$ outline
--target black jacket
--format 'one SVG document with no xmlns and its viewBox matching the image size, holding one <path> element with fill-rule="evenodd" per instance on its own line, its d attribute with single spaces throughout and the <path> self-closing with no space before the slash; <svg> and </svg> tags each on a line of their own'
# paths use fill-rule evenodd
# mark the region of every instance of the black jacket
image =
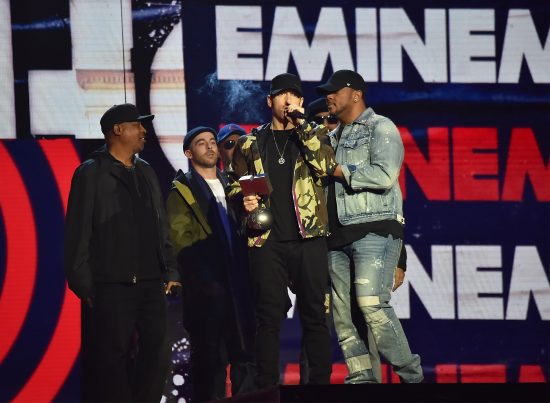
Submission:
<svg viewBox="0 0 550 403">
<path fill-rule="evenodd" d="M 122 163 L 112 157 L 105 146 L 94 153 L 75 170 L 72 180 L 65 226 L 65 242 L 64 265 L 69 287 L 80 299 L 93 295 L 93 285 L 98 282 L 110 282 L 133 283 L 137 282 L 138 258 L 135 226 L 136 222 L 134 215 L 131 194 L 122 176 L 125 168 Z M 155 172 L 147 162 L 136 157 L 135 168 L 143 174 L 149 187 L 152 200 L 151 204 L 156 212 L 156 218 L 159 243 L 150 247 L 156 249 L 159 262 L 165 281 L 180 281 L 168 236 L 163 198 Z"/>
</svg>

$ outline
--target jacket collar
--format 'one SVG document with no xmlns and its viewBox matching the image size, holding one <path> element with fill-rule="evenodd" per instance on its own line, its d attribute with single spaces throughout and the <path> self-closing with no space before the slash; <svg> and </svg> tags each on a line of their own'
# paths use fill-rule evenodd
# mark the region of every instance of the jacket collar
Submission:
<svg viewBox="0 0 550 403">
<path fill-rule="evenodd" d="M 351 123 L 354 124 L 360 124 L 365 125 L 374 113 L 373 109 L 369 107 L 368 107 Z"/>
<path fill-rule="evenodd" d="M 178 171 L 175 178 L 172 183 L 174 188 L 182 197 L 189 206 L 199 223 L 203 228 L 206 233 L 211 234 L 212 231 L 206 219 L 208 212 L 208 203 L 206 198 L 200 188 L 195 177 L 198 173 L 192 169 L 186 173 L 181 170 Z"/>
<path fill-rule="evenodd" d="M 124 186 L 128 186 L 124 177 L 123 178 L 123 173 L 125 168 L 123 163 L 112 156 L 109 152 L 106 144 L 95 151 L 89 157 L 99 162 L 99 166 L 106 170 L 108 172 L 122 182 Z M 142 169 L 144 165 L 149 165 L 147 162 L 135 155 L 134 158 L 134 166 L 138 169 Z M 151 187 L 151 184 L 147 175 L 144 175 L 149 187 Z"/>
</svg>

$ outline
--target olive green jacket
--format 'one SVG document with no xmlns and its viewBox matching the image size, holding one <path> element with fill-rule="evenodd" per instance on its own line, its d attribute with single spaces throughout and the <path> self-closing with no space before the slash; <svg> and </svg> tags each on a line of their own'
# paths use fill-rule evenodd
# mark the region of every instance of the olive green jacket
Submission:
<svg viewBox="0 0 550 403">
<path fill-rule="evenodd" d="M 328 216 L 323 188 L 323 180 L 332 175 L 337 165 L 334 157 L 334 153 L 327 136 L 328 130 L 325 126 L 304 122 L 303 124 L 295 128 L 293 135 L 298 136 L 300 152 L 294 167 L 292 193 L 299 232 L 302 238 L 310 238 L 328 235 Z M 271 136 L 270 124 L 265 124 L 253 130 L 251 134 L 239 138 L 234 154 L 230 176 L 232 180 L 229 197 L 235 204 L 240 204 L 242 199 L 242 193 L 238 180 L 242 175 L 255 175 L 264 173 L 265 147 L 266 136 Z M 262 233 L 248 233 L 248 247 L 261 247 L 269 237 L 270 229 Z M 269 199 L 266 203 L 260 202 L 261 207 L 269 207 Z"/>
<path fill-rule="evenodd" d="M 212 274 L 214 263 L 206 259 L 195 262 L 194 255 L 200 255 L 208 257 L 208 250 L 213 247 L 212 242 L 212 230 L 191 187 L 189 180 L 180 170 L 172 183 L 172 189 L 168 197 L 166 207 L 169 226 L 169 234 L 174 246 L 174 251 L 181 268 L 185 268 L 187 272 L 193 272 L 201 281 L 206 282 L 214 280 Z"/>
</svg>

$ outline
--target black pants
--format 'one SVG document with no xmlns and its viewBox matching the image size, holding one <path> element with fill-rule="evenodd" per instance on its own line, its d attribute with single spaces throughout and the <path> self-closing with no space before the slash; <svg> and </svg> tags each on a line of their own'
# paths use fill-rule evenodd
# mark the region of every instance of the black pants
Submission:
<svg viewBox="0 0 550 403">
<path fill-rule="evenodd" d="M 325 293 L 325 319 L 329 332 L 331 336 L 334 325 L 332 314 L 332 308 L 331 285 L 329 280 Z M 300 384 L 307 384 L 309 377 L 309 362 L 304 344 L 302 340 L 300 355 L 299 359 L 300 373 Z"/>
<path fill-rule="evenodd" d="M 256 338 L 257 386 L 262 387 L 276 385 L 279 381 L 279 333 L 289 305 L 287 287 L 291 283 L 297 299 L 297 305 L 303 333 L 303 340 L 309 363 L 309 379 L 304 383 L 315 384 L 326 384 L 330 383 L 331 363 L 330 338 L 325 315 L 325 293 L 328 276 L 327 246 L 324 237 L 306 240 L 282 242 L 268 241 L 260 248 L 249 248 L 250 267 L 254 285 L 256 314 L 258 323 Z"/>
<path fill-rule="evenodd" d="M 255 371 L 253 360 L 253 355 L 242 342 L 230 295 L 226 288 L 225 293 L 213 296 L 203 296 L 196 299 L 191 307 L 194 318 L 186 326 L 190 336 L 191 348 L 191 379 L 193 391 L 193 401 L 201 402 L 222 399 L 226 397 L 226 366 L 231 363 L 230 374 L 233 395 L 252 391 L 256 388 L 254 383 Z"/>
<path fill-rule="evenodd" d="M 139 282 L 135 284 L 112 283 L 98 284 L 94 290 L 93 309 L 82 303 L 82 401 L 142 401 L 159 402 L 161 397 L 169 363 L 169 348 L 166 338 L 166 304 L 162 282 L 157 280 Z"/>
</svg>

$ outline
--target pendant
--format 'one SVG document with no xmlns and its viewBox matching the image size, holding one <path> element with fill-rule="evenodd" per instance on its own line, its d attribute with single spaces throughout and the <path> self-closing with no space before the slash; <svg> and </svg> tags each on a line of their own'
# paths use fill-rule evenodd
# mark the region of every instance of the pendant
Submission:
<svg viewBox="0 0 550 403">
<path fill-rule="evenodd" d="M 282 157 L 280 157 L 278 161 L 279 165 L 280 163 L 281 165 L 285 163 L 285 159 Z"/>
</svg>

